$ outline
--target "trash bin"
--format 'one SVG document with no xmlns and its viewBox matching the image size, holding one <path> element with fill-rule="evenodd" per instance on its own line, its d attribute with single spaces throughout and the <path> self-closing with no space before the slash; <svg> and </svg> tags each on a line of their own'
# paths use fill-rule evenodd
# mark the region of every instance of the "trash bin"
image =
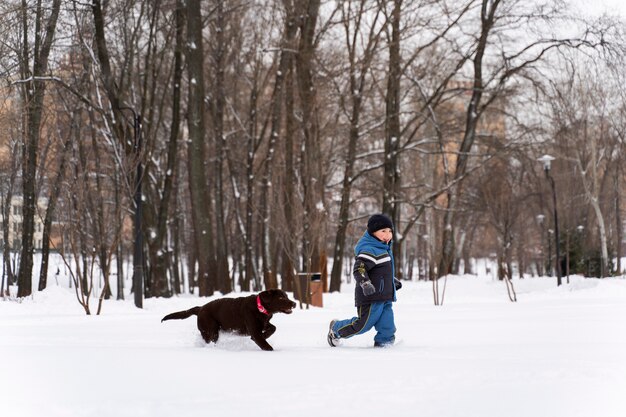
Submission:
<svg viewBox="0 0 626 417">
<path fill-rule="evenodd" d="M 323 284 L 321 280 L 321 273 L 298 273 L 295 278 L 299 281 L 302 297 L 299 296 L 296 286 L 294 284 L 294 298 L 304 303 L 307 303 L 307 278 L 309 283 L 308 290 L 310 305 L 318 307 L 323 307 Z"/>
<path fill-rule="evenodd" d="M 323 284 L 321 278 L 321 274 L 313 274 L 311 278 L 310 285 L 311 305 L 318 307 L 323 307 Z"/>
</svg>

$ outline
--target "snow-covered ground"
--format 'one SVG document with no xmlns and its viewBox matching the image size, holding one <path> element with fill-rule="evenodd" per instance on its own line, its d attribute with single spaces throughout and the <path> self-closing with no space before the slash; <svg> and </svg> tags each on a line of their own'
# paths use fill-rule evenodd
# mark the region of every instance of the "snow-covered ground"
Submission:
<svg viewBox="0 0 626 417">
<path fill-rule="evenodd" d="M 508 302 L 505 285 L 487 276 L 449 278 L 443 306 L 434 306 L 429 283 L 405 283 L 395 307 L 398 343 L 390 349 L 372 349 L 374 332 L 345 341 L 342 347 L 330 349 L 325 340 L 329 320 L 353 316 L 353 287 L 345 284 L 342 293 L 324 294 L 325 307 L 296 311 L 291 315 L 276 315 L 273 320 L 279 329 L 269 340 L 276 350 L 264 353 L 250 339 L 225 333 L 217 345 L 205 346 L 195 327 L 195 320 L 159 322 L 164 314 L 208 302 L 191 296 L 145 300 L 144 310 L 135 309 L 131 301 L 106 301 L 101 316 L 85 316 L 72 291 L 55 285 L 23 301 L 0 301 L 0 415 L 8 417 L 105 416 L 115 417 L 256 416 L 308 416 L 535 417 L 623 417 L 626 413 L 626 279 L 572 279 L 572 283 L 558 288 L 554 278 L 514 280 L 519 302 Z"/>
</svg>

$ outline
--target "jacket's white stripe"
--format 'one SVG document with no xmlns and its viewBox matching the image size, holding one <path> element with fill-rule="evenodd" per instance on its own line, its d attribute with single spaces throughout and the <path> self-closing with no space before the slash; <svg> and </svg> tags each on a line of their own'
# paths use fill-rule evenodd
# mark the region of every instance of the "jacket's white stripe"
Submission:
<svg viewBox="0 0 626 417">
<path fill-rule="evenodd" d="M 369 260 L 375 263 L 376 264 L 380 264 L 386 262 L 391 261 L 391 257 L 389 256 L 379 259 L 378 260 L 368 255 L 364 254 L 360 254 L 356 257 L 359 258 L 361 258 Z"/>
</svg>

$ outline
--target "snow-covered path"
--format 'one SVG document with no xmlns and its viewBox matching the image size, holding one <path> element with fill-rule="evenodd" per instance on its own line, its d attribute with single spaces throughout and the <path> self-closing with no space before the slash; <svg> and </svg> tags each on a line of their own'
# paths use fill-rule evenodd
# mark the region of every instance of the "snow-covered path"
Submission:
<svg viewBox="0 0 626 417">
<path fill-rule="evenodd" d="M 269 341 L 277 350 L 263 353 L 250 339 L 224 333 L 217 346 L 205 346 L 197 332 L 194 319 L 159 323 L 164 314 L 207 302 L 190 296 L 145 301 L 144 311 L 133 308 L 132 301 L 106 301 L 102 316 L 84 316 L 71 291 L 55 286 L 21 303 L 0 301 L 0 415 L 13 417 L 140 416 L 375 416 L 383 414 L 398 416 L 557 417 L 623 417 L 626 413 L 626 279 L 585 280 L 575 277 L 570 285 L 557 288 L 553 278 L 515 280 L 519 303 L 509 303 L 504 285 L 485 277 L 456 277 L 448 281 L 444 306 L 434 307 L 429 283 L 406 283 L 395 306 L 398 344 L 390 349 L 371 349 L 373 333 L 347 340 L 341 348 L 330 348 L 324 340 L 330 318 L 346 318 L 354 314 L 352 289 L 346 285 L 341 293 L 325 294 L 323 309 L 298 310 L 290 316 L 276 315 L 272 321 L 279 329 Z"/>
</svg>

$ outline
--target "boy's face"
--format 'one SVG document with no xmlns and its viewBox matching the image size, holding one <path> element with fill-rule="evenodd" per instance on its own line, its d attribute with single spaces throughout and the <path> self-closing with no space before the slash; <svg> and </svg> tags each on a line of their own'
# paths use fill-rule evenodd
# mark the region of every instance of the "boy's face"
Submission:
<svg viewBox="0 0 626 417">
<path fill-rule="evenodd" d="M 390 242 L 393 236 L 393 232 L 391 228 L 385 228 L 381 229 L 377 230 L 379 231 L 374 232 L 374 237 L 387 244 Z"/>
</svg>

